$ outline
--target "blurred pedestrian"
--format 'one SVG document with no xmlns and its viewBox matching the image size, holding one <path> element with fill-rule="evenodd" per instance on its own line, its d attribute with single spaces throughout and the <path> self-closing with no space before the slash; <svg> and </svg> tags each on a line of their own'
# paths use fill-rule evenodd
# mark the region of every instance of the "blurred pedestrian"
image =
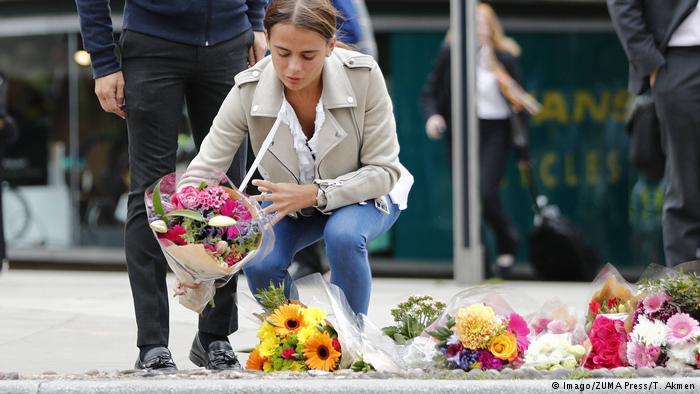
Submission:
<svg viewBox="0 0 700 394">
<path fill-rule="evenodd" d="M 115 54 L 109 1 L 76 0 L 80 18 L 84 47 L 91 54 L 95 83 L 95 91 L 104 110 L 126 119 L 128 131 L 130 177 L 131 181 L 125 235 L 125 249 L 138 329 L 137 345 L 140 350 L 135 368 L 171 372 L 176 370 L 168 345 L 169 337 L 169 314 L 166 281 L 167 264 L 148 226 L 143 196 L 146 188 L 168 173 L 175 171 L 178 135 L 183 105 L 186 101 L 195 145 L 199 146 L 206 135 L 221 104 L 234 84 L 234 76 L 262 58 L 266 49 L 262 23 L 266 0 L 237 0 L 214 2 L 176 0 L 165 2 L 130 0 L 125 3 L 123 31 L 118 45 L 121 59 Z M 216 292 L 213 305 L 206 308 L 199 317 L 199 330 L 193 341 L 190 358 L 196 365 L 215 370 L 235 368 L 238 364 L 227 336 L 238 329 L 237 308 L 235 302 L 236 278 Z M 245 142 L 233 161 L 228 173 L 235 185 L 240 182 L 245 168 Z"/>
<path fill-rule="evenodd" d="M 700 59 L 700 2 L 696 0 L 680 0 L 671 2 L 663 0 L 608 0 L 608 8 L 616 31 L 629 60 L 629 90 L 636 95 L 651 90 L 661 129 L 661 145 L 666 155 L 665 178 L 666 186 L 663 210 L 663 235 L 666 265 L 674 266 L 689 260 L 700 259 Z"/>
<path fill-rule="evenodd" d="M 500 198 L 500 185 L 504 175 L 509 148 L 515 144 L 518 161 L 523 165 L 528 162 L 527 134 L 525 129 L 527 112 L 537 112 L 537 103 L 522 90 L 519 64 L 517 59 L 520 54 L 520 47 L 511 39 L 506 37 L 496 14 L 491 6 L 481 3 L 477 5 L 477 35 L 478 41 L 476 79 L 476 105 L 479 122 L 480 193 L 484 218 L 494 231 L 497 244 L 497 255 L 493 275 L 506 276 L 513 264 L 519 238 L 517 231 L 503 210 Z M 425 130 L 428 137 L 435 140 L 445 135 L 447 140 L 447 156 L 451 166 L 451 119 L 450 34 L 448 32 L 444 45 L 440 50 L 431 73 L 424 86 L 421 98 L 422 110 L 426 119 Z M 491 265 L 487 264 L 487 275 L 491 270 Z"/>
<path fill-rule="evenodd" d="M 7 247 L 5 239 L 2 197 L 2 185 L 4 182 L 4 168 L 2 164 L 4 159 L 6 146 L 17 140 L 18 134 L 18 130 L 15 122 L 8 112 L 7 103 L 7 95 L 8 83 L 4 74 L 0 71 L 0 274 L 8 268 Z"/>
</svg>

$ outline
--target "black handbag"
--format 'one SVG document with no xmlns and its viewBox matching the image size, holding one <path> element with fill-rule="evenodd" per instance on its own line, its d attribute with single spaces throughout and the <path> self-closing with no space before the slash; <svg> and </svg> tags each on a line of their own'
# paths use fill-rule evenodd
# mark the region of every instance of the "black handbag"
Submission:
<svg viewBox="0 0 700 394">
<path fill-rule="evenodd" d="M 629 158 L 631 163 L 640 173 L 650 180 L 654 182 L 661 180 L 664 175 L 666 156 L 663 150 L 660 125 L 652 96 L 641 96 L 636 99 L 634 107 L 626 125 L 626 130 L 629 137 Z"/>
</svg>

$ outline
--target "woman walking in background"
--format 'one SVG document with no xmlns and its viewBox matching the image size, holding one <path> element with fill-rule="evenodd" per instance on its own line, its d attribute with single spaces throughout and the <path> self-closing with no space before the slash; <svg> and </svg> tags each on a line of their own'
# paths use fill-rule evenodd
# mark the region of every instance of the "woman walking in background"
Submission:
<svg viewBox="0 0 700 394">
<path fill-rule="evenodd" d="M 478 42 L 476 80 L 476 103 L 479 125 L 480 192 L 484 217 L 495 233 L 497 244 L 497 255 L 494 275 L 506 276 L 513 264 L 519 238 L 516 230 L 503 210 L 499 194 L 500 184 L 504 176 L 508 153 L 511 143 L 515 143 L 519 162 L 527 163 L 527 139 L 525 127 L 525 113 L 537 111 L 537 104 L 520 87 L 520 72 L 517 58 L 520 54 L 520 47 L 511 39 L 506 37 L 495 12 L 491 6 L 481 3 L 477 5 L 477 34 Z M 450 33 L 445 44 L 439 53 L 432 71 L 423 89 L 421 102 L 426 121 L 425 129 L 429 138 L 437 140 L 447 133 L 448 155 L 451 164 L 451 137 L 449 122 L 451 117 L 450 78 Z M 487 263 L 487 276 L 492 268 Z"/>
</svg>

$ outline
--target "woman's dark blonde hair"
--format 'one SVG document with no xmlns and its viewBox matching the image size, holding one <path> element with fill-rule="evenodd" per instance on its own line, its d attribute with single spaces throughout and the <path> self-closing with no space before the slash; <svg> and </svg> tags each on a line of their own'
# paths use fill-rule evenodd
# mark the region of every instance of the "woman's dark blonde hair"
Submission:
<svg viewBox="0 0 700 394">
<path fill-rule="evenodd" d="M 316 32 L 327 40 L 331 40 L 336 35 L 336 22 L 338 13 L 329 0 L 272 0 L 268 5 L 264 21 L 264 27 L 269 35 L 275 24 L 291 24 L 299 28 Z"/>
<path fill-rule="evenodd" d="M 507 52 L 516 57 L 518 57 L 521 53 L 521 47 L 511 38 L 506 36 L 496 13 L 494 9 L 489 4 L 483 3 L 479 3 L 476 8 L 486 16 L 488 25 L 490 30 L 494 48 L 503 51 Z"/>
</svg>

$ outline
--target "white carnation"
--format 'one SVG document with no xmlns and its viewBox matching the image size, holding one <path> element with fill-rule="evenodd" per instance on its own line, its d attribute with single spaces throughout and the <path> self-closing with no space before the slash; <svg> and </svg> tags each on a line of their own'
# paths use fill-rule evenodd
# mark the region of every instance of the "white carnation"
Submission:
<svg viewBox="0 0 700 394">
<path fill-rule="evenodd" d="M 650 320 L 643 316 L 639 316 L 638 322 L 634 327 L 630 337 L 632 341 L 639 342 L 649 346 L 656 346 L 660 347 L 666 344 L 666 341 L 668 330 L 665 324 L 659 320 L 650 321 Z"/>
</svg>

